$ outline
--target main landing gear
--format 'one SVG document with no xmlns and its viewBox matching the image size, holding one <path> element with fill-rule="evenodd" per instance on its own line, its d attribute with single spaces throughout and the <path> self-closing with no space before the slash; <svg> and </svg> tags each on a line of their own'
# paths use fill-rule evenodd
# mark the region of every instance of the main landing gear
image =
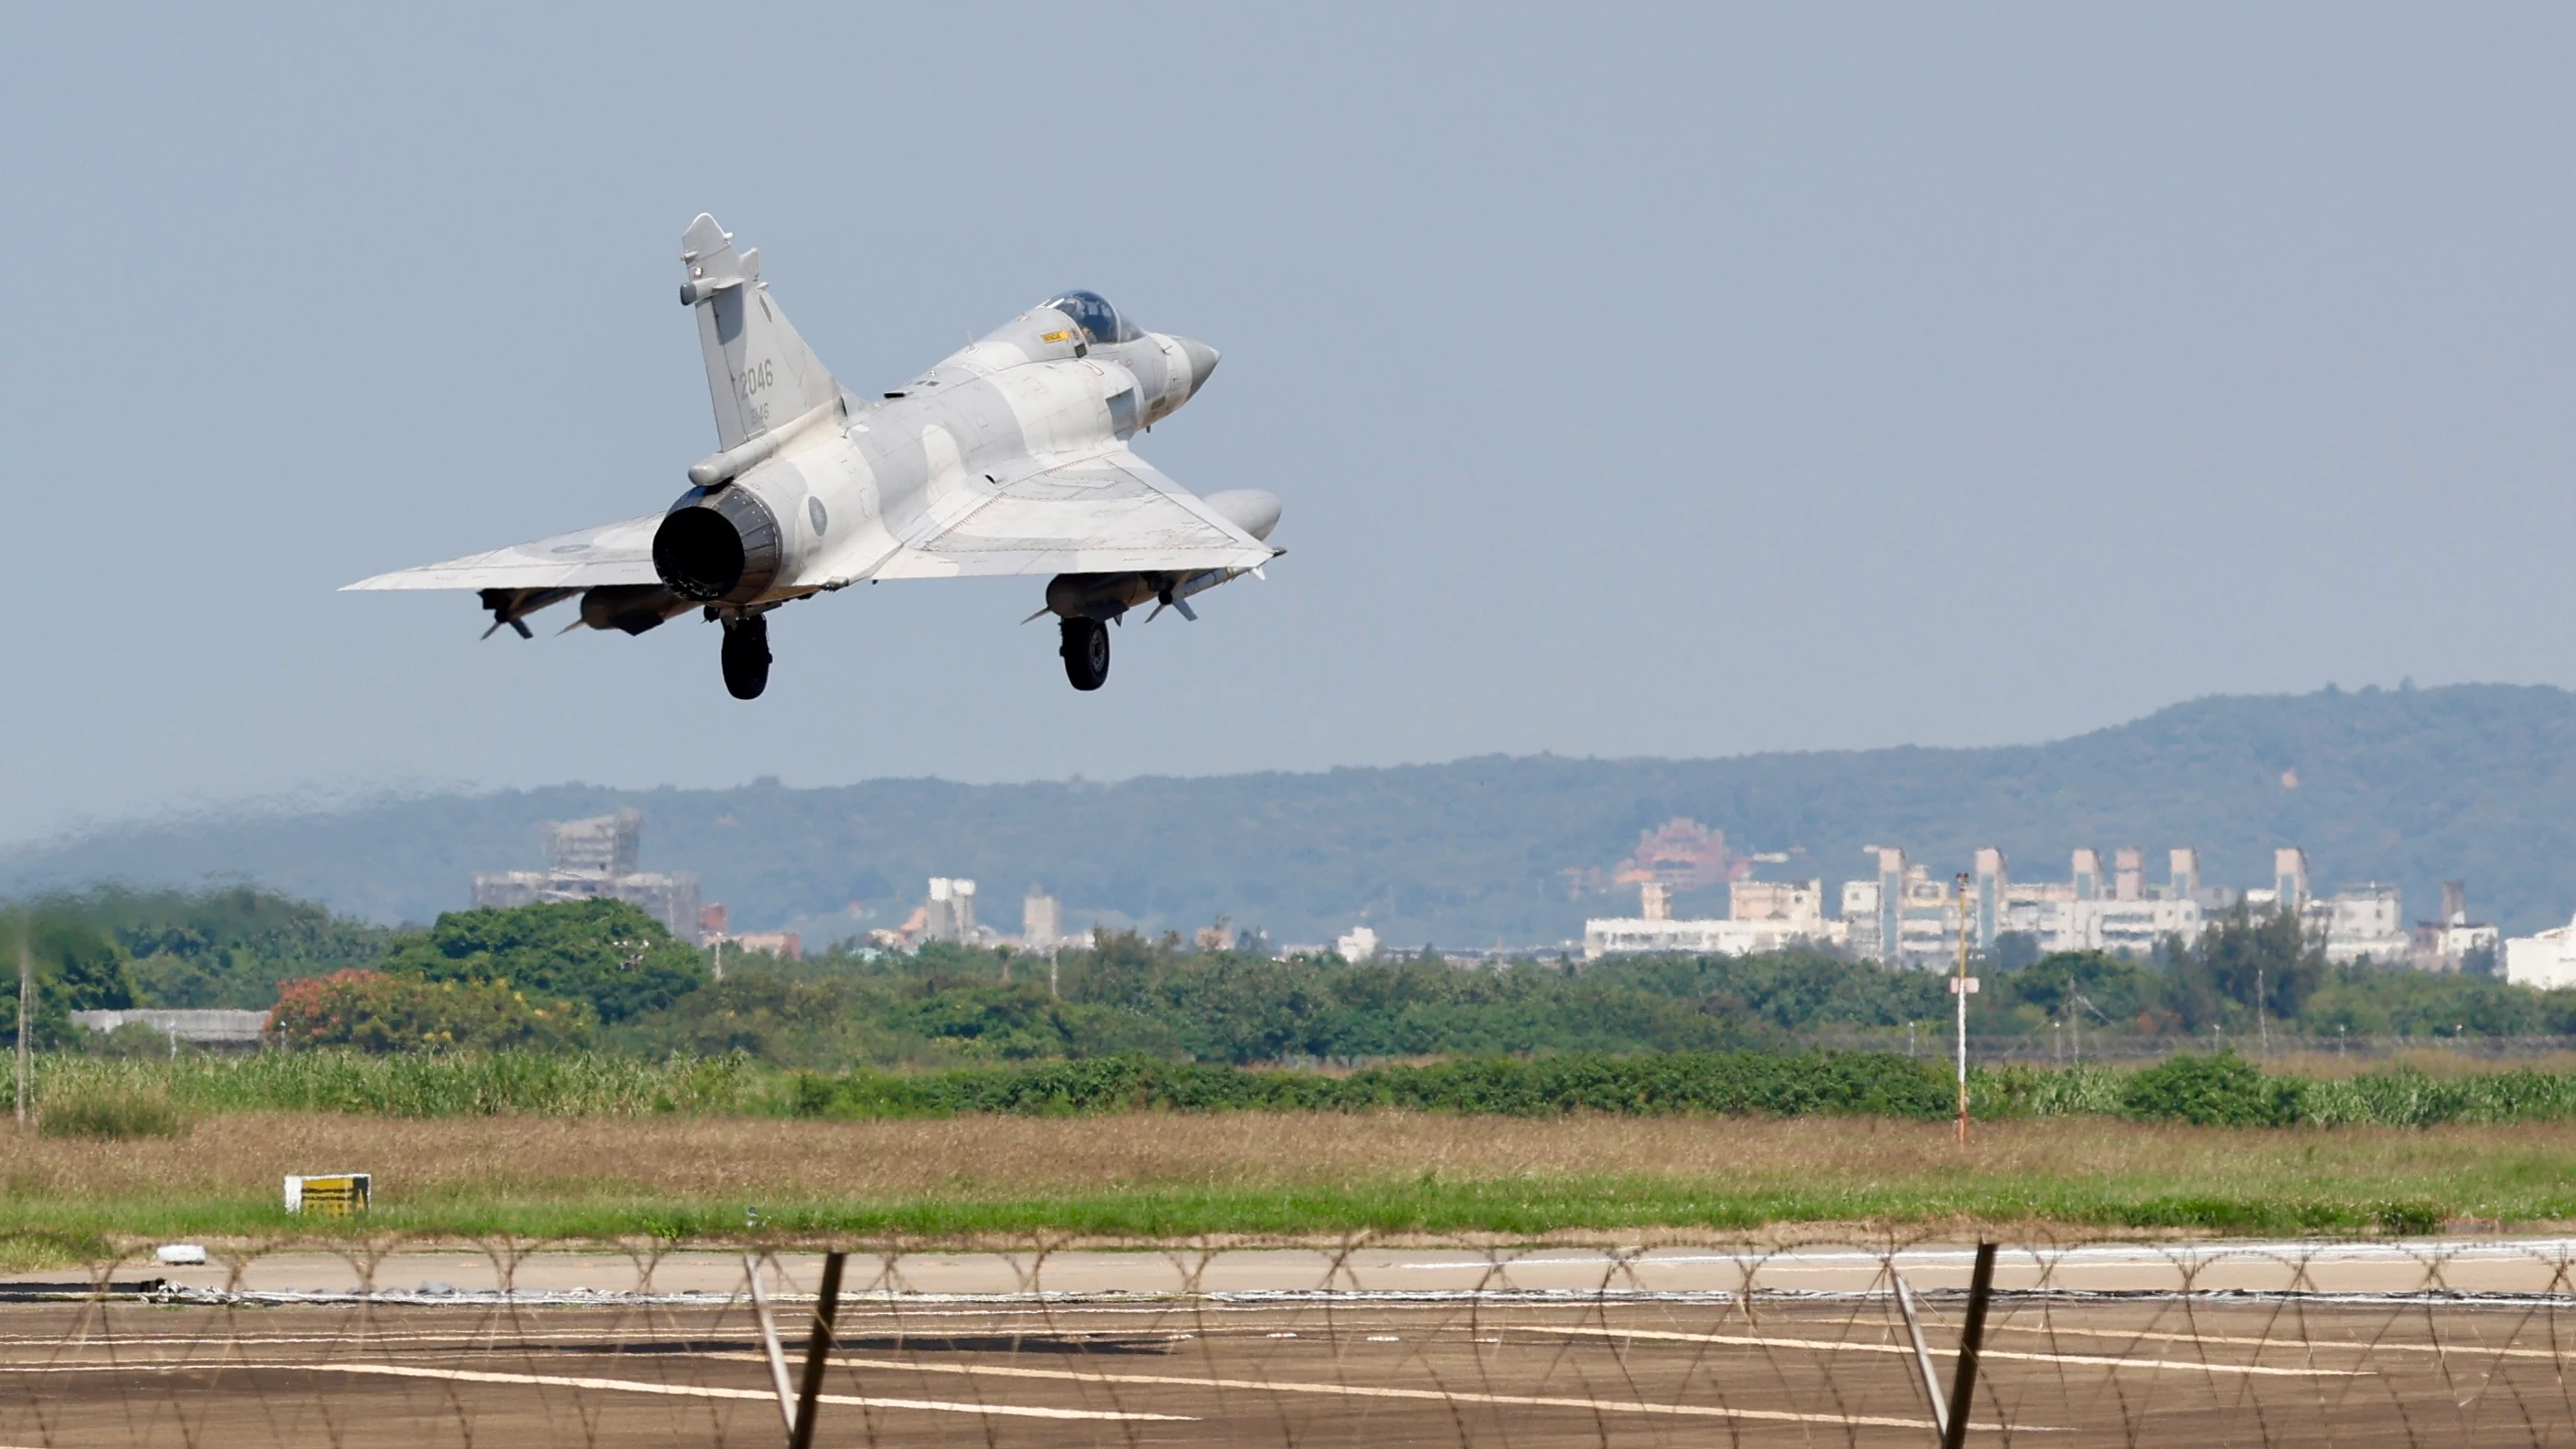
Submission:
<svg viewBox="0 0 2576 1449">
<path fill-rule="evenodd" d="M 767 641 L 766 617 L 760 613 L 722 620 L 721 668 L 727 690 L 735 699 L 748 700 L 757 698 L 764 692 L 772 660 Z"/>
<path fill-rule="evenodd" d="M 1104 684 L 1109 669 L 1110 647 L 1107 626 L 1099 620 L 1083 616 L 1075 616 L 1061 620 L 1061 653 L 1070 683 L 1078 691 L 1095 691 Z"/>
</svg>

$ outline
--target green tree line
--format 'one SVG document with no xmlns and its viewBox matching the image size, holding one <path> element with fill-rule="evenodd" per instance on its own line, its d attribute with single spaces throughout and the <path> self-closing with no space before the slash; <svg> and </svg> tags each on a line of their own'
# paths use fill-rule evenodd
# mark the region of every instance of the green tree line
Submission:
<svg viewBox="0 0 2576 1449">
<path fill-rule="evenodd" d="M 1952 1007 L 1943 975 L 1809 953 L 1523 961 L 1499 967 L 1449 965 L 1433 953 L 1380 963 L 1187 948 L 1177 939 L 1104 932 L 1054 957 L 933 943 L 907 955 L 841 947 L 800 962 L 736 955 L 719 981 L 709 957 L 626 904 L 602 901 L 448 913 L 427 929 L 393 930 L 337 919 L 319 907 L 242 886 L 195 893 L 108 890 L 29 903 L 0 918 L 0 953 L 26 932 L 38 982 L 35 1041 L 48 1047 L 111 1048 L 70 1027 L 70 1010 L 140 1006 L 270 1007 L 276 1045 L 374 1050 L 599 1050 L 641 1057 L 741 1055 L 793 1068 L 916 1067 L 1134 1057 L 1219 1063 L 1362 1063 L 1410 1058 L 1779 1050 L 1815 1040 L 1893 1040 L 1914 1023 L 1946 1027 Z M 2289 917 L 2239 911 L 2138 961 L 2089 952 L 1983 964 L 1969 1026 L 1979 1037 L 2039 1036 L 2078 1022 L 2088 1035 L 2232 1042 L 2265 1031 L 2324 1036 L 2576 1035 L 2576 991 L 2539 992 L 2484 975 L 2330 963 Z M 0 1029 L 16 1030 L 14 992 L 0 996 Z"/>
</svg>

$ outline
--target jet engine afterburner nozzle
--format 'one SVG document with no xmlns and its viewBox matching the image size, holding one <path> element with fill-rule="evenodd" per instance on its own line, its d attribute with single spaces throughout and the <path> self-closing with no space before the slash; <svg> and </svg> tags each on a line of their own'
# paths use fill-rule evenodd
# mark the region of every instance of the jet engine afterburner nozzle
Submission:
<svg viewBox="0 0 2576 1449">
<path fill-rule="evenodd" d="M 758 496 L 738 485 L 710 491 L 694 490 L 668 512 L 654 534 L 653 559 L 658 574 L 675 595 L 702 602 L 750 602 L 778 578 L 784 563 L 783 538 L 776 516 Z"/>
</svg>

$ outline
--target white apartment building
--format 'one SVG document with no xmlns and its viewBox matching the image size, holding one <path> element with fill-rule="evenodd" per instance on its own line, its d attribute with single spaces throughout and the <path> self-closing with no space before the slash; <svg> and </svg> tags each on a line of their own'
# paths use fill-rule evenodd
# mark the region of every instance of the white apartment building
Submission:
<svg viewBox="0 0 2576 1449">
<path fill-rule="evenodd" d="M 1729 917 L 1721 919 L 1672 919 L 1669 887 L 1652 881 L 1641 886 L 1641 911 L 1638 917 L 1587 920 L 1583 951 L 1588 961 L 1615 954 L 1671 953 L 1744 955 L 1783 950 L 1800 945 L 1841 942 L 1844 923 L 1827 920 L 1822 910 L 1823 881 L 1799 882 L 1736 881 L 1729 885 Z"/>
<path fill-rule="evenodd" d="M 2133 958 L 2149 956 L 2167 939 L 2196 940 L 2215 917 L 2242 903 L 2258 912 L 2290 909 L 2335 962 L 2444 962 L 2451 969 L 2481 945 L 2494 950 L 2494 928 L 2466 923 L 2463 906 L 2446 896 L 2449 924 L 2407 929 L 2398 887 L 2373 882 L 2314 899 L 2304 852 L 2294 846 L 2275 850 L 2272 884 L 2244 890 L 2204 886 L 2195 848 L 2170 849 L 2164 881 L 2148 881 L 2145 852 L 2133 846 L 2114 851 L 2107 870 L 2101 852 L 2083 847 L 2069 853 L 2069 877 L 2060 883 L 2010 880 L 2002 850 L 1978 849 L 1973 873 L 1957 887 L 1892 847 L 1870 846 L 1876 876 L 1841 882 L 1838 917 L 1825 916 L 1823 881 L 1731 883 L 1727 919 L 1675 920 L 1669 886 L 1651 881 L 1642 887 L 1639 916 L 1586 921 L 1585 958 L 1626 953 L 1752 954 L 1805 945 L 1837 945 L 1862 958 L 1941 970 L 1956 960 L 1964 922 L 1970 948 L 1987 952 L 2007 932 L 2029 936 L 2041 953 L 2100 951 Z"/>
<path fill-rule="evenodd" d="M 2099 851 L 2080 847 L 2069 854 L 2069 876 L 2064 882 L 2021 882 L 2010 879 L 2000 849 L 1980 848 L 1965 892 L 1935 878 L 1922 866 L 1908 864 L 1902 850 L 1872 846 L 1878 879 L 1848 881 L 1842 888 L 1842 920 L 1854 955 L 1936 968 L 1955 960 L 1961 912 L 1968 912 L 1970 941 L 1988 950 L 2005 933 L 2027 934 L 2041 952 L 2100 951 L 2131 957 L 2146 957 L 2166 938 L 2196 939 L 2215 916 L 2242 902 L 2259 911 L 2285 907 L 2298 913 L 2305 929 L 2323 936 L 2328 958 L 2342 963 L 2369 958 L 2392 963 L 2412 959 L 2416 937 L 2406 929 L 2398 888 L 2372 882 L 2321 900 L 2311 898 L 2305 853 L 2294 846 L 2276 850 L 2272 886 L 2241 891 L 2204 886 L 2195 848 L 2171 849 L 2166 880 L 2147 881 L 2144 851 L 2134 847 L 2118 849 L 2107 871 Z"/>
<path fill-rule="evenodd" d="M 2166 936 L 2197 937 L 2204 919 L 2196 851 L 2185 847 L 2170 852 L 2168 881 L 2157 887 L 2144 882 L 2143 852 L 2132 847 L 2117 850 L 2107 884 L 2097 850 L 2081 847 L 2070 854 L 2070 880 L 2063 884 L 2011 882 L 2004 877 L 2000 851 L 1979 852 L 1993 857 L 1993 872 L 1979 871 L 1979 891 L 1993 890 L 1998 900 L 1992 937 L 2008 931 L 2029 934 L 2044 952 L 2096 950 L 2126 955 L 2146 955 Z"/>
<path fill-rule="evenodd" d="M 2576 986 L 2576 920 L 2569 925 L 2544 930 L 2532 937 L 2507 939 L 2503 944 L 2503 965 L 2506 979 L 2513 984 L 2549 989 Z"/>
<path fill-rule="evenodd" d="M 2306 916 L 2312 926 L 2321 922 L 2325 930 L 2327 958 L 2338 963 L 2350 963 L 2366 957 L 2383 965 L 2411 961 L 2414 940 L 2403 913 L 2400 892 L 2396 886 L 2372 883 L 2342 891 L 2327 900 L 2311 904 Z"/>
</svg>

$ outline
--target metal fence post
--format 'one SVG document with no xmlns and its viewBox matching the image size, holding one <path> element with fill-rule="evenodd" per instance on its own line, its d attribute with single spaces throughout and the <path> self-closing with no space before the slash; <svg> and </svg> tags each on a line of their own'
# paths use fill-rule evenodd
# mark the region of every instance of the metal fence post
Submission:
<svg viewBox="0 0 2576 1449">
<path fill-rule="evenodd" d="M 1991 1292 L 1996 1245 L 1991 1242 L 1979 1242 L 1953 1386 L 1949 1397 L 1942 1449 L 1961 1449 L 1968 1425 L 1987 1308 Z"/>
<path fill-rule="evenodd" d="M 772 1375 L 774 1388 L 785 1429 L 791 1439 L 795 1433 L 797 1418 L 797 1395 L 791 1383 L 772 1314 L 760 1282 L 760 1266 L 752 1255 L 746 1253 L 743 1259 L 756 1320 Z"/>
<path fill-rule="evenodd" d="M 1948 1436 L 1948 1411 L 1929 1348 L 1922 1331 L 1920 1317 L 1910 1285 L 1891 1266 L 1890 1275 L 1915 1357 L 1936 1432 L 1936 1441 L 1946 1444 Z"/>
<path fill-rule="evenodd" d="M 815 1318 L 802 1373 L 795 1419 L 789 1441 L 790 1449 L 810 1449 L 813 1439 L 818 1398 L 833 1339 L 833 1329 L 846 1255 L 843 1251 L 830 1251 L 825 1254 L 823 1277 L 815 1308 Z"/>
</svg>

